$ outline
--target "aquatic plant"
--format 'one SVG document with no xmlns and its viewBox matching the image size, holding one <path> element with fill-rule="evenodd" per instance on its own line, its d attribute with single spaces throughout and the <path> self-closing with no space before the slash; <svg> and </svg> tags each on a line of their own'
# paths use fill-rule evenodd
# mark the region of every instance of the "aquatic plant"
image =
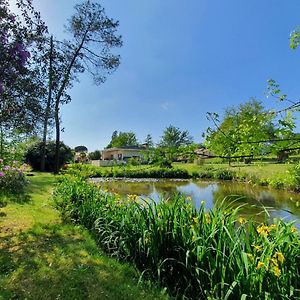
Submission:
<svg viewBox="0 0 300 300">
<path fill-rule="evenodd" d="M 157 280 L 170 291 L 172 295 L 194 299 L 239 299 L 248 297 L 255 299 L 295 299 L 300 296 L 300 247 L 299 234 L 292 223 L 287 224 L 280 220 L 275 220 L 274 224 L 259 224 L 237 216 L 238 209 L 231 211 L 224 200 L 224 210 L 216 209 L 206 212 L 203 203 L 198 211 L 191 203 L 191 199 L 179 194 L 157 204 L 148 199 L 144 201 L 132 195 L 124 198 L 105 192 L 79 178 L 64 176 L 57 186 L 54 195 L 56 205 L 60 210 L 64 219 L 80 223 L 92 231 L 100 247 L 109 254 L 121 260 L 131 261 L 141 270 L 144 277 Z"/>
</svg>

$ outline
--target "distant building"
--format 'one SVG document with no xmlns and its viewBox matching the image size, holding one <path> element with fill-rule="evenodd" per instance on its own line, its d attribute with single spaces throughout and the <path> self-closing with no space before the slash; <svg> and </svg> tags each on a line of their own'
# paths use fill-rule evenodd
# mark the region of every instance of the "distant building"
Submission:
<svg viewBox="0 0 300 300">
<path fill-rule="evenodd" d="M 101 151 L 101 154 L 102 160 L 109 161 L 113 160 L 120 161 L 126 161 L 131 158 L 136 158 L 142 160 L 143 160 L 144 156 L 143 155 L 143 151 L 146 150 L 146 147 L 134 146 L 124 146 L 126 147 L 111 148 L 105 149 Z"/>
</svg>

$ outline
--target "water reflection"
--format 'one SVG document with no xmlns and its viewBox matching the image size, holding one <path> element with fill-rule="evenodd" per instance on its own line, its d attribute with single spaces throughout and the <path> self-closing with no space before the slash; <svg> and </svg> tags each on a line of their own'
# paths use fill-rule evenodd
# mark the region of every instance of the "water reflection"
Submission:
<svg viewBox="0 0 300 300">
<path fill-rule="evenodd" d="M 116 181 L 112 180 L 104 181 L 101 179 L 94 179 L 97 183 L 101 185 L 102 189 L 117 193 L 121 195 L 134 194 L 138 195 L 143 198 L 148 197 L 158 202 L 162 196 L 166 198 L 173 193 L 183 193 L 192 198 L 195 206 L 199 208 L 203 199 L 205 201 L 205 205 L 208 210 L 215 206 L 221 208 L 226 207 L 235 208 L 240 207 L 240 214 L 246 218 L 254 217 L 259 221 L 263 221 L 267 215 L 270 218 L 282 218 L 287 221 L 297 221 L 296 227 L 300 228 L 300 195 L 290 193 L 283 191 L 271 190 L 261 187 L 254 187 L 253 185 L 240 183 L 222 182 L 193 181 L 181 180 L 147 180 L 143 181 L 137 180 L 118 180 Z"/>
</svg>

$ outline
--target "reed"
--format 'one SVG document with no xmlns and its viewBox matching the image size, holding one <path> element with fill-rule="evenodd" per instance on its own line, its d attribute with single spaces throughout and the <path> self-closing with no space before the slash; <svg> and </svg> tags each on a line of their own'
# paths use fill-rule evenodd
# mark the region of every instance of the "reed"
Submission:
<svg viewBox="0 0 300 300">
<path fill-rule="evenodd" d="M 204 202 L 199 211 L 193 206 L 189 197 L 177 194 L 157 204 L 149 199 L 141 199 L 135 195 L 130 195 L 126 198 L 103 192 L 95 186 L 86 182 L 82 179 L 69 176 L 64 176 L 56 187 L 54 199 L 64 218 L 82 224 L 92 231 L 100 246 L 109 254 L 119 259 L 133 262 L 141 271 L 144 277 L 157 280 L 170 291 L 172 295 L 193 299 L 246 299 L 247 297 L 255 299 L 298 299 L 300 295 L 300 249 L 299 234 L 292 223 L 287 224 L 278 219 L 272 224 L 257 224 L 250 220 L 237 217 L 237 210 L 226 209 L 226 199 L 222 202 L 224 209 L 205 211 Z"/>
</svg>

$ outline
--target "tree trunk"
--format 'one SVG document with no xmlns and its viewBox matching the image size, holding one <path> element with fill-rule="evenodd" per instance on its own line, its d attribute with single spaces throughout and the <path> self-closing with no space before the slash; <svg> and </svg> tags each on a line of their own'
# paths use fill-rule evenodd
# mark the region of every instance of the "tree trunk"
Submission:
<svg viewBox="0 0 300 300">
<path fill-rule="evenodd" d="M 3 160 L 4 154 L 4 137 L 3 128 L 1 124 L 0 129 L 0 158 L 2 158 Z"/>
<path fill-rule="evenodd" d="M 59 158 L 60 138 L 59 107 L 61 100 L 62 97 L 69 82 L 70 75 L 73 68 L 76 60 L 84 44 L 86 37 L 88 33 L 88 29 L 84 34 L 80 44 L 74 53 L 72 59 L 65 72 L 63 77 L 63 81 L 58 91 L 55 101 L 55 112 L 54 110 L 55 117 L 56 137 L 55 158 L 55 163 L 54 172 L 56 175 L 59 171 Z"/>
<path fill-rule="evenodd" d="M 49 64 L 49 70 L 48 77 L 49 75 L 48 90 L 48 97 L 46 105 L 44 121 L 43 128 L 43 136 L 41 154 L 41 172 L 45 171 L 46 148 L 47 135 L 48 119 L 49 121 L 50 110 L 52 95 L 52 91 L 53 71 L 52 67 L 53 57 L 53 36 L 51 36 L 50 43 Z"/>
<path fill-rule="evenodd" d="M 55 161 L 54 170 L 54 174 L 58 174 L 60 166 L 59 158 L 60 140 L 60 129 L 59 110 L 59 106 L 60 98 L 56 98 L 55 107 L 55 113 L 54 111 L 55 117 L 56 136 L 55 155 Z"/>
</svg>

